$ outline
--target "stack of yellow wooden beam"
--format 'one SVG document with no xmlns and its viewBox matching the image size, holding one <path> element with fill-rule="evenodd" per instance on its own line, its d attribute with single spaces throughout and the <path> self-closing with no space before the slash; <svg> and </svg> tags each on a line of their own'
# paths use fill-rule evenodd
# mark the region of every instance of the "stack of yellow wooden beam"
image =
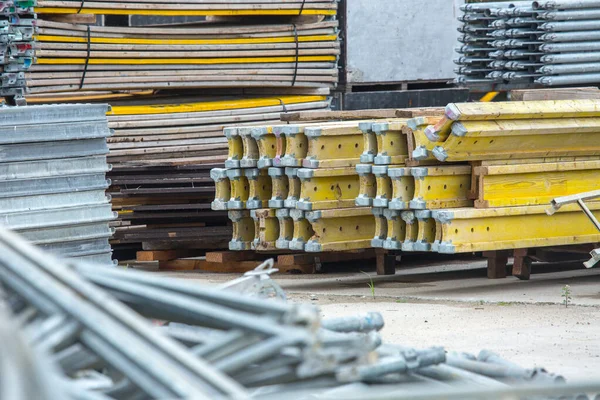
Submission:
<svg viewBox="0 0 600 400">
<path fill-rule="evenodd" d="M 549 217 L 544 211 L 552 198 L 600 189 L 600 100 L 563 100 L 557 101 L 451 104 L 446 109 L 445 116 L 438 125 L 425 128 L 430 139 L 438 140 L 431 153 L 442 162 L 469 162 L 473 166 L 471 198 L 475 200 L 474 207 L 438 210 L 432 213 L 437 223 L 436 249 L 443 253 L 504 250 L 600 242 L 600 234 L 579 209 L 568 207 Z M 593 211 L 599 209 L 592 204 Z"/>
<path fill-rule="evenodd" d="M 359 127 L 359 121 L 347 121 L 231 128 L 224 131 L 229 145 L 229 156 L 225 163 L 227 169 L 215 169 L 212 174 L 218 187 L 213 209 L 228 210 L 234 226 L 234 236 L 229 248 L 233 250 L 269 250 L 282 249 L 312 252 L 343 251 L 369 248 L 374 234 L 375 219 L 370 208 L 355 207 L 355 198 L 359 195 L 360 183 L 356 167 L 363 152 L 363 134 Z"/>
</svg>

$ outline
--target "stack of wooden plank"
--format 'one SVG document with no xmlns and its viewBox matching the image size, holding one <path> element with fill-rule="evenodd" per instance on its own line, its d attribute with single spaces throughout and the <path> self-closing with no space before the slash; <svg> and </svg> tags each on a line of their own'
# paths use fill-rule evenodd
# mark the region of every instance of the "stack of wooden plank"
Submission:
<svg viewBox="0 0 600 400">
<path fill-rule="evenodd" d="M 69 0 L 37 0 L 36 12 L 42 14 L 98 14 L 107 15 L 111 14 L 132 15 L 169 15 L 190 16 L 194 15 L 207 16 L 287 16 L 310 15 L 336 15 L 337 0 L 254 0 L 242 1 L 220 0 L 195 0 L 181 1 L 173 0 L 151 1 L 145 0 L 137 1 L 131 0 L 119 1 L 99 0 L 91 1 Z"/>
<path fill-rule="evenodd" d="M 114 167 L 109 176 L 112 180 L 110 191 L 115 209 L 119 214 L 119 223 L 113 244 L 143 243 L 144 250 L 201 249 L 215 249 L 226 248 L 231 235 L 231 228 L 227 223 L 227 212 L 211 211 L 210 202 L 214 196 L 214 184 L 210 176 L 210 169 L 223 165 L 227 155 L 227 142 L 222 133 L 223 129 L 231 124 L 249 124 L 265 121 L 279 124 L 279 114 L 284 110 L 323 109 L 330 106 L 326 96 L 279 96 L 275 97 L 260 97 L 211 99 L 171 97 L 144 100 L 146 104 L 128 105 L 123 101 L 117 103 L 109 113 L 109 125 L 115 132 L 109 140 L 110 153 L 109 160 Z M 180 103 L 172 102 L 186 100 Z"/>
<path fill-rule="evenodd" d="M 337 59 L 340 53 L 336 21 L 325 21 L 305 24 L 243 25 L 238 26 L 206 24 L 176 27 L 105 27 L 56 22 L 40 19 L 35 37 L 35 52 L 36 62 L 25 75 L 30 94 L 92 90 L 116 90 L 265 87 L 332 88 L 336 86 L 338 78 Z"/>
</svg>

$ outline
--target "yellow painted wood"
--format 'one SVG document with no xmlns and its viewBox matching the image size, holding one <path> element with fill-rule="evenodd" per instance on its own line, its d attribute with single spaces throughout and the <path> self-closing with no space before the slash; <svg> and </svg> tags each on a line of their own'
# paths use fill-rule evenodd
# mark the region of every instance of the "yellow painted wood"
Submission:
<svg viewBox="0 0 600 400">
<path fill-rule="evenodd" d="M 224 132 L 228 145 L 228 157 L 225 163 L 226 168 L 231 169 L 236 168 L 240 168 L 240 162 L 244 155 L 244 151 L 243 142 L 237 128 L 226 128 Z"/>
<path fill-rule="evenodd" d="M 393 197 L 393 190 L 392 179 L 388 175 L 388 166 L 379 165 L 372 168 L 373 175 L 375 176 L 376 184 L 376 195 L 373 201 L 373 206 L 387 208 L 389 204 Z M 394 165 L 389 167 L 399 167 Z"/>
<path fill-rule="evenodd" d="M 290 243 L 294 236 L 294 222 L 291 217 L 289 209 L 277 209 L 276 214 L 279 225 L 279 237 L 276 242 L 276 248 L 281 249 L 290 249 Z"/>
<path fill-rule="evenodd" d="M 377 148 L 377 143 L 376 136 L 372 128 L 373 124 L 377 121 L 370 121 L 368 122 L 362 122 L 358 124 L 359 128 L 363 134 L 363 152 L 361 153 L 360 160 L 361 163 L 374 163 L 374 158 L 378 151 Z"/>
<path fill-rule="evenodd" d="M 415 179 L 415 191 L 413 200 L 410 201 L 409 206 L 413 209 L 435 209 L 461 207 L 472 206 L 474 202 L 468 198 L 471 185 L 471 166 L 445 166 L 443 167 L 420 167 L 411 169 L 411 173 Z"/>
<path fill-rule="evenodd" d="M 234 10 L 230 9 L 216 10 L 172 10 L 138 9 L 134 10 L 128 9 L 120 9 L 92 8 L 84 7 L 81 12 L 86 14 L 103 15 L 149 15 L 172 16 L 297 16 L 299 11 L 295 9 L 283 10 L 268 10 L 246 9 Z M 41 14 L 79 14 L 79 7 L 74 8 L 62 7 L 35 7 L 35 12 Z M 336 15 L 337 10 L 319 9 L 306 9 L 302 11 L 302 15 Z"/>
<path fill-rule="evenodd" d="M 231 197 L 228 202 L 227 206 L 229 210 L 238 210 L 246 208 L 246 203 L 249 197 L 249 185 L 247 177 L 244 175 L 244 171 L 240 169 L 236 169 L 234 170 L 227 170 L 227 175 L 229 179 L 230 183 L 230 189 Z"/>
<path fill-rule="evenodd" d="M 415 212 L 411 210 L 407 211 L 401 211 L 401 219 L 406 223 L 405 233 L 405 237 L 401 247 L 402 251 L 415 251 L 414 246 L 417 240 L 419 231 L 419 225 L 415 216 Z"/>
<path fill-rule="evenodd" d="M 252 244 L 252 249 L 259 251 L 268 251 L 277 249 L 276 242 L 279 238 L 280 234 L 279 229 L 279 221 L 276 215 L 276 211 L 272 209 L 262 209 L 258 210 L 252 210 L 251 215 L 255 224 L 255 237 Z"/>
<path fill-rule="evenodd" d="M 440 120 L 434 125 L 429 125 L 425 130 L 425 134 L 428 139 L 432 142 L 442 142 L 446 140 L 451 133 L 452 125 L 454 121 L 446 117 L 445 117 Z"/>
<path fill-rule="evenodd" d="M 405 239 L 406 235 L 406 222 L 402 219 L 401 215 L 401 211 L 397 210 L 384 209 L 384 215 L 387 221 L 387 225 L 388 229 L 387 236 L 383 248 L 391 250 L 398 250 L 402 249 L 402 245 Z"/>
<path fill-rule="evenodd" d="M 251 134 L 255 141 L 258 149 L 259 157 L 258 155 L 257 167 L 260 169 L 272 167 L 274 164 L 274 160 L 277 154 L 277 143 L 275 135 L 273 133 L 273 126 L 268 126 L 266 127 L 256 127 L 252 129 Z"/>
<path fill-rule="evenodd" d="M 272 181 L 267 170 L 261 170 L 252 168 L 243 170 L 248 181 L 249 189 L 248 201 L 246 203 L 246 207 L 249 209 L 259 209 L 268 207 L 268 201 L 270 200 L 272 193 Z"/>
<path fill-rule="evenodd" d="M 308 138 L 308 149 L 306 157 L 303 162 L 303 166 L 307 168 L 324 168 L 347 167 L 353 167 L 360 163 L 360 158 L 363 148 L 363 136 L 356 124 L 350 127 L 326 129 L 324 127 L 312 128 L 307 128 L 305 133 Z"/>
<path fill-rule="evenodd" d="M 252 135 L 253 127 L 238 127 L 237 130 L 242 140 L 243 148 L 243 156 L 240 162 L 240 168 L 256 168 L 258 164 L 259 157 L 259 152 L 258 145 L 256 139 Z"/>
<path fill-rule="evenodd" d="M 228 100 L 173 104 L 162 104 L 146 105 L 112 106 L 110 111 L 106 114 L 111 115 L 140 115 L 161 114 L 182 113 L 203 112 L 242 109 L 265 107 L 281 106 L 282 103 L 287 105 L 292 104 L 299 104 L 309 102 L 327 101 L 327 96 L 283 96 L 274 98 L 236 99 Z"/>
<path fill-rule="evenodd" d="M 312 226 L 315 233 L 305 247 L 306 252 L 341 251 L 371 248 L 371 241 L 375 233 L 375 218 L 370 208 L 348 208 L 346 209 L 336 209 L 320 211 L 315 211 L 306 213 L 306 217 Z"/>
<path fill-rule="evenodd" d="M 403 126 L 405 126 L 408 120 L 404 119 L 400 119 L 387 122 L 373 124 L 372 128 L 376 135 L 377 147 L 377 154 L 374 158 L 374 163 L 380 165 L 403 164 L 408 158 L 408 148 L 407 137 L 402 131 Z"/>
<path fill-rule="evenodd" d="M 388 204 L 388 208 L 396 210 L 405 210 L 409 209 L 409 203 L 415 196 L 415 180 L 411 173 L 411 168 L 401 167 L 399 168 L 395 167 L 388 169 L 388 176 L 390 177 L 392 185 L 392 197 Z"/>
<path fill-rule="evenodd" d="M 431 211 L 427 210 L 417 210 L 415 213 L 418 229 L 417 238 L 413 247 L 415 251 L 427 252 L 431 251 L 433 243 L 434 243 L 436 234 L 436 221 L 432 217 Z"/>
<path fill-rule="evenodd" d="M 513 207 L 482 209 L 464 208 L 434 211 L 433 216 L 438 220 L 442 230 L 441 239 L 438 251 L 442 253 L 458 253 L 555 246 L 600 242 L 600 233 L 581 210 L 575 205 L 568 205 L 552 216 L 546 214 L 547 206 L 535 206 Z M 600 217 L 600 203 L 588 203 L 596 218 Z"/>
<path fill-rule="evenodd" d="M 289 250 L 297 250 L 301 251 L 305 250 L 306 243 L 312 238 L 315 233 L 312 225 L 306 218 L 306 212 L 299 210 L 290 210 L 290 215 L 293 221 L 293 238 L 289 245 Z"/>
<path fill-rule="evenodd" d="M 301 56 L 297 57 L 265 57 L 243 58 L 173 58 L 169 59 L 161 58 L 90 58 L 88 61 L 84 58 L 38 58 L 35 64 L 46 65 L 85 65 L 87 61 L 88 65 L 187 65 L 191 64 L 202 65 L 231 64 L 271 63 L 320 62 L 336 62 L 338 57 L 332 56 Z"/>
<path fill-rule="evenodd" d="M 496 102 L 490 103 L 480 103 L 476 102 L 468 103 L 451 103 L 446 108 L 446 116 L 455 121 L 494 120 L 533 119 L 564 118 L 600 117 L 600 100 L 594 100 L 587 99 L 583 100 L 557 100 L 535 101 Z"/>
<path fill-rule="evenodd" d="M 536 205 L 548 204 L 553 198 L 591 191 L 600 189 L 600 159 L 595 161 L 565 162 L 513 165 L 490 166 L 474 168 L 478 184 L 478 198 L 474 204 L 479 208 Z"/>
<path fill-rule="evenodd" d="M 368 164 L 360 164 L 356 166 L 356 170 L 359 177 L 359 194 L 356 198 L 355 205 L 361 207 L 370 207 L 373 205 L 373 201 L 376 195 L 377 189 L 375 177 L 372 173 L 372 165 Z"/>
<path fill-rule="evenodd" d="M 284 207 L 292 209 L 296 208 L 297 203 L 300 198 L 301 188 L 301 182 L 297 175 L 299 168 L 285 167 L 285 173 L 288 178 L 289 189 L 288 196 L 284 202 Z"/>
<path fill-rule="evenodd" d="M 360 184 L 359 177 L 354 168 L 350 167 L 344 168 L 318 169 L 299 169 L 298 174 L 301 181 L 301 188 L 300 199 L 295 207 L 306 211 L 353 207 L 355 206 L 355 200 L 359 193 Z"/>
<path fill-rule="evenodd" d="M 375 234 L 371 242 L 371 247 L 376 248 L 383 248 L 385 240 L 387 239 L 388 228 L 387 224 L 387 220 L 384 214 L 384 208 L 372 208 L 372 212 L 374 216 L 375 220 Z"/>
<path fill-rule="evenodd" d="M 285 153 L 281 159 L 281 165 L 288 167 L 302 167 L 302 162 L 306 157 L 308 149 L 308 139 L 304 133 L 304 130 L 307 125 L 287 125 L 283 126 L 274 127 L 274 133 L 277 135 L 285 135 Z"/>
<path fill-rule="evenodd" d="M 285 155 L 286 151 L 286 138 L 284 134 L 274 126 L 272 130 L 275 137 L 276 149 L 276 153 L 273 162 L 274 166 L 279 167 L 283 167 L 282 159 Z"/>
<path fill-rule="evenodd" d="M 272 167 L 268 169 L 268 173 L 271 178 L 272 184 L 272 193 L 271 198 L 268 203 L 268 207 L 277 209 L 285 207 L 284 201 L 288 198 L 289 194 L 289 179 L 285 172 L 285 168 Z"/>
<path fill-rule="evenodd" d="M 436 146 L 436 142 L 430 141 L 425 132 L 428 126 L 437 125 L 442 118 L 438 117 L 418 117 L 408 120 L 406 125 L 403 129 L 403 133 L 407 135 L 408 150 L 409 158 L 413 160 L 423 161 L 430 160 L 432 161 L 436 159 L 432 152 Z"/>
<path fill-rule="evenodd" d="M 255 227 L 253 219 L 252 219 L 248 210 L 236 210 L 228 212 L 229 219 L 232 221 L 233 234 L 232 239 L 229 244 L 229 249 L 233 251 L 238 251 L 251 250 L 253 241 L 255 236 Z"/>
<path fill-rule="evenodd" d="M 561 120 L 552 120 L 558 122 L 558 127 L 546 129 L 548 125 L 548 120 L 522 120 L 520 121 L 462 122 L 453 126 L 453 133 L 442 145 L 435 148 L 433 152 L 440 161 L 467 161 L 509 159 L 525 159 L 541 157 L 582 156 L 600 155 L 600 129 L 589 131 L 584 128 L 577 130 L 569 123 L 570 127 L 565 129 L 567 133 L 561 133 L 565 123 Z M 594 118 L 589 122 L 595 124 L 598 119 Z M 581 125 L 586 123 L 580 119 Z"/>
<path fill-rule="evenodd" d="M 298 37 L 292 36 L 286 37 L 258 38 L 239 38 L 217 39 L 149 39 L 128 37 L 126 38 L 102 37 L 90 37 L 89 42 L 96 44 L 131 44 L 154 45 L 222 45 L 245 44 L 259 44 L 282 43 L 309 42 L 332 41 L 338 40 L 336 35 L 319 35 L 303 36 L 299 35 Z M 57 36 L 56 35 L 34 35 L 34 39 L 39 42 L 88 43 L 87 37 Z"/>
<path fill-rule="evenodd" d="M 231 185 L 228 177 L 227 176 L 227 170 L 220 168 L 216 168 L 211 170 L 210 174 L 211 178 L 215 183 L 215 198 L 211 204 L 211 210 L 227 210 L 227 204 L 231 197 Z"/>
</svg>

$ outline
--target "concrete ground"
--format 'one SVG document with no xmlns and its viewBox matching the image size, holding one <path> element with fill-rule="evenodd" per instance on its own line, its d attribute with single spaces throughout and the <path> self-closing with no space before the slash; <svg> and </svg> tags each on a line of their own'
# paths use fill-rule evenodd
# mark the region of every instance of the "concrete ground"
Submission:
<svg viewBox="0 0 600 400">
<path fill-rule="evenodd" d="M 528 367 L 540 366 L 571 379 L 600 379 L 600 269 L 584 270 L 580 263 L 562 265 L 534 264 L 531 281 L 520 281 L 513 277 L 497 280 L 486 279 L 485 261 L 471 258 L 439 259 L 412 258 L 403 261 L 395 276 L 376 276 L 372 265 L 336 267 L 322 274 L 308 275 L 279 274 L 274 277 L 287 292 L 291 301 L 312 303 L 320 307 L 325 317 L 342 316 L 376 310 L 385 316 L 386 325 L 382 332 L 384 340 L 418 347 L 443 346 L 450 350 L 475 353 L 484 348 L 497 352 L 506 358 Z M 233 279 L 239 275 L 195 272 L 186 273 L 160 272 L 166 275 L 193 280 L 206 284 L 217 284 Z M 563 304 L 562 289 L 569 284 L 572 298 L 568 307 Z M 374 294 L 368 285 L 373 279 Z"/>
</svg>

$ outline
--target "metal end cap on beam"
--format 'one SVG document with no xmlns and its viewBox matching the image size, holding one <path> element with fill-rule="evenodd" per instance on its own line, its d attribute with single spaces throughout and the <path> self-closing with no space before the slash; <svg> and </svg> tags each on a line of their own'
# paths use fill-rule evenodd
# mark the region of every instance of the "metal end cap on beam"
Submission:
<svg viewBox="0 0 600 400">
<path fill-rule="evenodd" d="M 313 212 L 308 212 L 305 214 L 305 218 L 309 221 L 311 222 L 315 222 L 321 219 L 322 217 L 322 212 L 320 211 L 311 211 Z"/>
<path fill-rule="evenodd" d="M 255 127 L 251 129 L 251 133 L 250 134 L 254 139 L 259 140 L 263 138 L 264 136 L 268 135 L 268 128 L 266 127 Z"/>
<path fill-rule="evenodd" d="M 230 179 L 235 179 L 244 176 L 244 170 L 238 169 L 228 169 L 226 173 L 227 177 Z"/>
<path fill-rule="evenodd" d="M 423 146 L 419 146 L 413 150 L 412 157 L 413 159 L 418 161 L 421 160 L 425 160 L 429 158 L 429 151 Z"/>
<path fill-rule="evenodd" d="M 227 170 L 222 168 L 212 168 L 210 172 L 210 176 L 213 181 L 218 182 L 228 178 L 227 175 Z"/>
<path fill-rule="evenodd" d="M 228 210 L 241 210 L 245 209 L 245 202 L 240 200 L 230 200 L 227 202 L 227 206 Z"/>
<path fill-rule="evenodd" d="M 304 132 L 307 137 L 318 137 L 322 135 L 322 128 L 315 127 L 311 128 L 306 127 Z"/>
<path fill-rule="evenodd" d="M 437 142 L 440 141 L 440 137 L 437 131 L 436 130 L 435 126 L 431 125 L 429 125 L 424 131 L 425 134 L 428 139 L 433 142 Z"/>
<path fill-rule="evenodd" d="M 238 137 L 239 135 L 238 128 L 231 127 L 229 128 L 225 128 L 224 130 L 224 134 L 227 139 L 230 139 L 234 137 Z"/>
<path fill-rule="evenodd" d="M 290 249 L 290 240 L 284 239 L 278 239 L 275 244 L 277 249 Z"/>
<path fill-rule="evenodd" d="M 319 168 L 320 162 L 321 161 L 309 158 L 307 158 L 302 161 L 302 166 L 305 168 L 311 168 L 316 169 L 314 168 Z"/>
<path fill-rule="evenodd" d="M 215 200 L 211 202 L 211 209 L 215 211 L 221 211 L 228 210 L 228 201 L 216 200 Z"/>
<path fill-rule="evenodd" d="M 454 212 L 451 210 L 436 210 L 432 211 L 432 218 L 433 218 L 441 223 L 447 223 L 451 222 L 454 218 Z"/>
<path fill-rule="evenodd" d="M 394 239 L 388 238 L 384 241 L 383 246 L 384 249 L 393 250 L 400 250 L 402 247 L 402 243 Z"/>
<path fill-rule="evenodd" d="M 310 179 L 314 177 L 314 172 L 316 172 L 312 169 L 304 168 L 302 168 L 298 170 L 297 173 L 298 178 L 303 179 Z"/>
<path fill-rule="evenodd" d="M 268 207 L 271 208 L 278 209 L 282 209 L 284 206 L 284 200 L 282 199 L 270 199 L 268 202 Z"/>
<path fill-rule="evenodd" d="M 431 250 L 431 244 L 429 243 L 418 241 L 414 243 L 414 251 L 425 252 L 430 252 Z"/>
<path fill-rule="evenodd" d="M 433 154 L 439 161 L 444 162 L 448 159 L 448 155 L 446 151 L 443 147 L 439 146 L 436 146 L 433 150 L 432 152 Z"/>
<path fill-rule="evenodd" d="M 262 169 L 266 169 L 273 166 L 273 160 L 265 157 L 258 160 L 257 164 L 257 168 Z"/>
<path fill-rule="evenodd" d="M 357 164 L 355 168 L 356 168 L 356 172 L 360 175 L 361 174 L 370 174 L 372 171 L 373 166 L 369 164 Z"/>
<path fill-rule="evenodd" d="M 290 216 L 290 210 L 286 208 L 284 208 L 276 210 L 276 217 L 279 218 L 289 218 Z"/>
<path fill-rule="evenodd" d="M 452 120 L 459 120 L 462 115 L 456 104 L 452 103 L 448 104 L 445 110 L 445 113 L 446 117 Z"/>
<path fill-rule="evenodd" d="M 454 122 L 451 129 L 453 135 L 459 137 L 463 137 L 466 135 L 467 131 L 467 130 L 464 125 L 460 122 Z"/>
<path fill-rule="evenodd" d="M 240 161 L 235 159 L 227 159 L 225 162 L 225 167 L 228 169 L 236 169 L 240 168 Z"/>
<path fill-rule="evenodd" d="M 430 210 L 424 210 L 420 209 L 420 210 L 415 211 L 415 217 L 420 220 L 429 219 L 432 217 L 432 211 Z"/>
<path fill-rule="evenodd" d="M 392 161 L 391 157 L 383 154 L 378 154 L 378 155 L 374 157 L 374 163 L 378 165 L 387 165 L 391 164 Z"/>
<path fill-rule="evenodd" d="M 392 210 L 405 210 L 409 209 L 408 202 L 402 201 L 398 199 L 392 199 L 388 204 L 388 208 Z"/>
<path fill-rule="evenodd" d="M 275 167 L 271 167 L 269 168 L 268 169 L 268 175 L 272 177 L 281 177 L 285 175 L 285 169 L 283 168 Z"/>
<path fill-rule="evenodd" d="M 289 247 L 287 247 L 291 250 L 295 250 L 304 251 L 305 249 L 306 244 L 304 241 L 294 238 L 289 243 Z"/>
<path fill-rule="evenodd" d="M 387 175 L 389 167 L 386 165 L 376 165 L 372 167 L 372 173 L 377 176 L 383 176 Z"/>
<path fill-rule="evenodd" d="M 407 223 L 414 223 L 415 218 L 415 212 L 411 210 L 412 211 L 402 211 L 401 214 L 401 218 Z"/>
<path fill-rule="evenodd" d="M 376 198 L 374 199 L 373 200 L 373 206 L 376 207 L 383 208 L 387 208 L 389 203 L 389 200 L 385 198 Z"/>
<path fill-rule="evenodd" d="M 306 243 L 304 250 L 306 252 L 322 252 L 322 245 L 318 243 L 311 240 Z"/>
<path fill-rule="evenodd" d="M 441 242 L 439 245 L 437 252 L 444 254 L 455 254 L 456 252 L 456 247 L 450 242 Z"/>
<path fill-rule="evenodd" d="M 363 163 L 370 163 L 374 162 L 374 159 L 375 155 L 371 152 L 365 152 L 360 155 L 360 162 Z"/>
<path fill-rule="evenodd" d="M 402 243 L 401 250 L 404 251 L 410 252 L 414 251 L 414 242 L 409 241 L 405 241 Z"/>
<path fill-rule="evenodd" d="M 367 197 L 364 195 L 358 195 L 360 196 L 355 199 L 355 205 L 359 207 L 368 207 L 372 206 L 373 200 L 372 198 Z"/>
<path fill-rule="evenodd" d="M 426 209 L 426 202 L 422 200 L 418 199 L 414 199 L 409 202 L 409 208 L 414 209 Z"/>
<path fill-rule="evenodd" d="M 383 248 L 385 240 L 386 239 L 377 238 L 373 238 L 371 241 L 371 247 L 376 248 Z"/>
</svg>

